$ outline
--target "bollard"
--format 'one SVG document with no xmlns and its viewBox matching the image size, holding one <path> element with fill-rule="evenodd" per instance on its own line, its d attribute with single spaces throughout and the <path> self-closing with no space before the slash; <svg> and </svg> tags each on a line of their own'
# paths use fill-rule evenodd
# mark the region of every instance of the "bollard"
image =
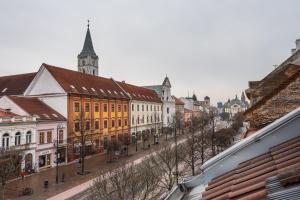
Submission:
<svg viewBox="0 0 300 200">
<path fill-rule="evenodd" d="M 48 180 L 45 180 L 44 183 L 44 188 L 47 189 L 48 188 L 48 184 L 49 184 Z"/>
<path fill-rule="evenodd" d="M 64 182 L 65 176 L 64 172 L 63 174 L 62 172 L 61 182 Z"/>
</svg>

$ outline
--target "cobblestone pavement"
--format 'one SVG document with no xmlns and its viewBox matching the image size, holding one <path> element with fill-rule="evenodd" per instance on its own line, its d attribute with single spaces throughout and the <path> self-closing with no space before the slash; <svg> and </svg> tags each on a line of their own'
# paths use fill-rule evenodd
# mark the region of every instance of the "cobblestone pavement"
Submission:
<svg viewBox="0 0 300 200">
<path fill-rule="evenodd" d="M 153 145 L 153 141 L 150 140 L 151 145 L 150 149 L 142 150 L 142 144 L 140 144 L 138 148 L 138 152 L 135 152 L 135 146 L 134 144 L 129 147 L 129 156 L 126 156 L 116 159 L 111 163 L 106 163 L 106 154 L 96 154 L 85 160 L 85 169 L 91 173 L 82 176 L 77 174 L 78 168 L 78 163 L 72 163 L 67 165 L 59 166 L 59 183 L 57 184 L 55 183 L 56 171 L 55 167 L 40 172 L 27 177 L 26 176 L 24 180 L 18 179 L 8 183 L 6 187 L 5 199 L 22 199 L 26 200 L 37 199 L 39 200 L 46 199 L 76 186 L 94 178 L 101 172 L 105 173 L 104 172 L 118 168 L 120 166 L 124 165 L 124 163 L 130 162 L 139 158 L 143 157 L 151 152 L 159 149 L 167 144 L 165 143 L 173 142 L 173 139 L 169 138 L 168 141 L 165 141 L 165 136 L 162 135 L 160 139 L 160 145 Z M 28 196 L 19 196 L 20 192 L 24 187 L 31 187 L 34 191 L 32 195 Z M 44 189 L 44 183 L 45 179 L 49 181 L 49 185 L 47 189 Z M 65 181 L 61 183 L 61 176 L 63 172 L 65 175 Z"/>
</svg>

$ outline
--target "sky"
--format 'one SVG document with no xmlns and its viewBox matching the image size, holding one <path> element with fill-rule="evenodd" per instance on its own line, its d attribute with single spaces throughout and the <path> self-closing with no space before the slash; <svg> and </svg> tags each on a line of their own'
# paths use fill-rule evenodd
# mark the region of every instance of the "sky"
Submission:
<svg viewBox="0 0 300 200">
<path fill-rule="evenodd" d="M 295 47 L 295 39 L 300 38 L 299 13 L 300 1 L 296 0 L 84 0 L 53 0 L 49 1 L 27 0 L 0 0 L 0 76 L 32 72 L 37 71 L 43 62 L 49 64 L 70 69 L 77 70 L 77 56 L 82 49 L 87 27 L 87 20 L 90 19 L 90 28 L 95 51 L 99 57 L 99 75 L 142 86 L 161 84 L 167 74 L 171 82 L 173 94 L 179 97 L 191 95 L 195 93 L 198 99 L 203 99 L 206 95 L 211 97 L 212 102 L 225 101 L 229 98 L 234 98 L 237 93 L 238 97 L 248 86 L 248 81 L 261 79 L 274 69 L 274 65 L 278 65 L 291 55 L 291 49 Z"/>
</svg>

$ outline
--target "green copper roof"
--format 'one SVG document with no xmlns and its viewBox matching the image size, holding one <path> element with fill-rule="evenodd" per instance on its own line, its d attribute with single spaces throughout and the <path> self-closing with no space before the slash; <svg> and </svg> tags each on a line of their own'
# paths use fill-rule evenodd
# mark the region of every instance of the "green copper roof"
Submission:
<svg viewBox="0 0 300 200">
<path fill-rule="evenodd" d="M 93 45 L 91 36 L 90 32 L 89 27 L 88 27 L 85 39 L 83 48 L 81 52 L 78 56 L 79 57 L 85 57 L 89 55 L 93 57 L 97 57 L 97 56 L 93 48 Z"/>
</svg>

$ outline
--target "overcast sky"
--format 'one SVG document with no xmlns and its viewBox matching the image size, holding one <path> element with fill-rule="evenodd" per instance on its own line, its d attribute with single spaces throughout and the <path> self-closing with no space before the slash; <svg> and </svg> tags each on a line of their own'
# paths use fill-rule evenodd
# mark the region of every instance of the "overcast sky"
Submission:
<svg viewBox="0 0 300 200">
<path fill-rule="evenodd" d="M 290 49 L 295 47 L 295 39 L 300 38 L 300 28 L 299 24 L 300 14 L 300 1 L 296 0 L 171 0 L 122 0 L 66 1 L 58 0 L 44 1 L 0 0 L 0 76 L 37 71 L 42 63 L 46 63 L 71 69 L 77 70 L 77 55 L 82 50 L 86 30 L 87 18 L 91 21 L 90 29 L 95 50 L 99 57 L 99 65 L 100 76 L 111 77 L 138 85 L 146 85 L 161 84 L 166 74 L 169 76 L 172 86 L 172 93 L 178 96 L 186 96 L 194 91 L 200 100 L 206 95 L 210 96 L 214 103 L 232 98 L 247 88 L 248 80 L 260 80 L 273 69 L 273 65 L 279 64 L 290 55 Z"/>
</svg>

